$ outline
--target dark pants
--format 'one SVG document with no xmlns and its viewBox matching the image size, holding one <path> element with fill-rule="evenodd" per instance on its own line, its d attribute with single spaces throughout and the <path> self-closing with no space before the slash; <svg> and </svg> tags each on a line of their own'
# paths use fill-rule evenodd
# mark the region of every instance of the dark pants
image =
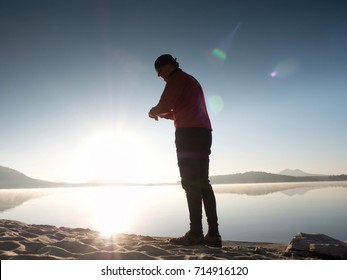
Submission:
<svg viewBox="0 0 347 280">
<path fill-rule="evenodd" d="M 218 233 L 218 220 L 217 216 L 215 195 L 209 180 L 209 156 L 211 152 L 212 136 L 211 130 L 202 128 L 176 128 L 175 139 L 178 162 L 182 186 L 186 193 L 189 212 L 191 230 L 195 233 L 199 234 L 202 233 L 202 203 L 204 206 L 210 233 Z"/>
</svg>

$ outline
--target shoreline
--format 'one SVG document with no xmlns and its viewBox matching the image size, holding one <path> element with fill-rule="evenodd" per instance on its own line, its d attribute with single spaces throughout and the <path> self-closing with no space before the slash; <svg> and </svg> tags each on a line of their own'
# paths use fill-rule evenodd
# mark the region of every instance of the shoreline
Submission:
<svg viewBox="0 0 347 280">
<path fill-rule="evenodd" d="M 173 245 L 168 242 L 170 238 L 166 237 L 145 236 L 132 234 L 115 234 L 105 239 L 100 233 L 94 230 L 82 228 L 78 228 L 58 227 L 50 225 L 42 225 L 28 224 L 12 220 L 0 220 L 0 260 L 15 260 L 19 259 L 26 260 L 119 260 L 277 260 L 314 259 L 321 259 L 320 257 L 310 254 L 304 254 L 288 250 L 288 244 L 257 242 L 227 241 L 223 241 L 223 248 L 208 247 L 203 245 L 191 246 L 183 246 Z"/>
</svg>

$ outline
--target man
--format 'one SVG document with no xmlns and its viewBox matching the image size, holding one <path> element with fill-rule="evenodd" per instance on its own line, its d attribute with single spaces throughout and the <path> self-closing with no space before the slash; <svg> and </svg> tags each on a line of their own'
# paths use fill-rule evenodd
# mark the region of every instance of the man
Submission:
<svg viewBox="0 0 347 280">
<path fill-rule="evenodd" d="M 212 129 L 205 102 L 203 91 L 198 81 L 190 75 L 182 71 L 179 67 L 179 63 L 170 54 L 164 54 L 157 58 L 154 65 L 158 75 L 164 79 L 166 85 L 158 104 L 149 111 L 149 117 L 156 119 L 159 117 L 174 120 L 175 129 L 175 140 L 179 170 L 181 178 L 181 184 L 186 193 L 189 212 L 190 224 L 190 229 L 184 236 L 169 240 L 172 244 L 189 246 L 192 245 L 204 244 L 208 246 L 219 247 L 223 246 L 218 227 L 218 220 L 217 216 L 215 195 L 209 181 L 209 158 L 212 141 Z M 204 238 L 202 223 L 202 204 L 204 204 L 205 211 L 209 228 L 208 232 Z"/>
</svg>

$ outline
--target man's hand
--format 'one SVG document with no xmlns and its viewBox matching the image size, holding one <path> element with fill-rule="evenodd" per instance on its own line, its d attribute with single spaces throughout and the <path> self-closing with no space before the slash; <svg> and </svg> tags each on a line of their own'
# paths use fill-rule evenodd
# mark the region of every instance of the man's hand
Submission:
<svg viewBox="0 0 347 280">
<path fill-rule="evenodd" d="M 170 120 L 173 120 L 174 119 L 172 110 L 171 112 L 161 115 L 160 117 L 163 118 Z"/>
<path fill-rule="evenodd" d="M 152 118 L 156 120 L 157 121 L 158 121 L 158 117 L 154 112 L 153 107 L 149 112 L 148 114 L 150 118 Z"/>
</svg>

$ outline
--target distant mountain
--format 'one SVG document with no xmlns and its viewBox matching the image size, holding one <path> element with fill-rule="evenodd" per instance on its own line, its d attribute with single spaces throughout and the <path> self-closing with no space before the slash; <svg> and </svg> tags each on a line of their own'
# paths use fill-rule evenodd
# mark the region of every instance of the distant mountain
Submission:
<svg viewBox="0 0 347 280">
<path fill-rule="evenodd" d="M 317 174 L 313 174 L 307 173 L 299 169 L 291 170 L 293 169 L 285 169 L 278 173 L 280 175 L 292 176 L 301 177 L 318 176 L 326 176 L 328 175 Z"/>
<path fill-rule="evenodd" d="M 293 176 L 252 171 L 250 172 L 224 175 L 210 176 L 210 180 L 212 184 L 223 184 L 256 183 L 270 183 L 299 182 L 322 181 L 347 181 L 347 175 L 328 176 L 322 175 L 309 176 L 306 172 L 304 176 Z M 59 187 L 68 186 L 89 186 L 106 184 L 105 182 L 101 183 L 100 182 L 81 184 L 58 183 L 45 181 L 31 178 L 22 173 L 10 168 L 0 166 L 0 189 L 39 188 Z M 134 185 L 130 183 L 107 183 L 107 185 Z M 137 185 L 151 185 L 153 184 L 139 184 Z"/>
<path fill-rule="evenodd" d="M 1 166 L 0 167 L 0 189 L 26 188 L 48 187 L 54 187 L 58 185 L 58 183 L 49 182 L 41 180 L 34 179 L 29 177 L 24 174 L 13 169 Z"/>
<path fill-rule="evenodd" d="M 250 172 L 225 175 L 210 176 L 210 180 L 212 184 L 216 184 L 251 183 L 273 183 L 292 182 L 329 181 L 347 181 L 347 175 L 329 176 L 300 176 L 302 177 L 276 174 L 269 173 L 263 172 L 255 172 Z"/>
</svg>

